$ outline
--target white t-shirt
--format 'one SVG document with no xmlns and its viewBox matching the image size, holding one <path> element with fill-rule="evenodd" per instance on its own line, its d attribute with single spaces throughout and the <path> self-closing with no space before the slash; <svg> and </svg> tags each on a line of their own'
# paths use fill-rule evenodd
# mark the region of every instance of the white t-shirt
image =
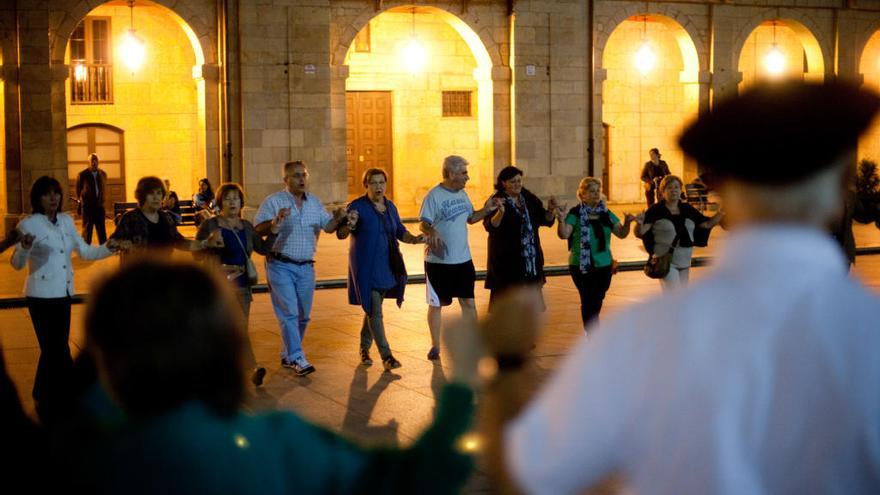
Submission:
<svg viewBox="0 0 880 495">
<path fill-rule="evenodd" d="M 436 256 L 427 248 L 425 259 L 429 263 L 450 264 L 459 264 L 472 260 L 468 242 L 467 218 L 474 212 L 474 207 L 464 190 L 452 191 L 441 185 L 437 185 L 429 191 L 422 204 L 419 216 L 421 221 L 431 224 L 438 233 L 446 246 L 446 251 L 443 257 Z"/>
<path fill-rule="evenodd" d="M 530 406 L 506 430 L 505 456 L 509 469 L 526 493 L 575 494 L 613 473 L 622 474 L 628 493 L 693 494 L 727 494 L 880 493 L 880 324 L 880 300 L 847 275 L 845 258 L 827 234 L 816 230 L 780 225 L 769 225 L 732 233 L 712 272 L 687 288 L 658 298 L 601 321 L 592 338 L 581 341 Z"/>
</svg>

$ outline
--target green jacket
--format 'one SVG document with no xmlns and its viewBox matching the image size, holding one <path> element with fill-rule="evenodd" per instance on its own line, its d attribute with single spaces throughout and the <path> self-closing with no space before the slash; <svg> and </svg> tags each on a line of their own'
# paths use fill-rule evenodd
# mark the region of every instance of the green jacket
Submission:
<svg viewBox="0 0 880 495">
<path fill-rule="evenodd" d="M 433 493 L 457 493 L 472 472 L 472 458 L 456 450 L 456 441 L 469 427 L 473 414 L 473 392 L 467 387 L 451 383 L 442 390 L 435 420 L 411 447 L 404 449 L 358 447 L 337 434 L 307 422 L 294 413 L 277 411 L 253 415 L 241 413 L 231 417 L 219 416 L 200 402 L 188 402 L 170 413 L 142 422 L 128 421 L 100 404 L 92 408 L 100 418 L 84 428 L 77 428 L 74 439 L 66 441 L 64 458 L 78 493 L 191 494 Z"/>
</svg>

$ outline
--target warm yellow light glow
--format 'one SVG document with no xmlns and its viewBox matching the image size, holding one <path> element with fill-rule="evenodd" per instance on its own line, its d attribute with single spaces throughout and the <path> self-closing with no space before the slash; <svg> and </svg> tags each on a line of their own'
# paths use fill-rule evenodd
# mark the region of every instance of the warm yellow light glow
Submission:
<svg viewBox="0 0 880 495">
<path fill-rule="evenodd" d="M 458 451 L 467 454 L 473 454 L 480 451 L 482 447 L 482 442 L 480 436 L 475 433 L 469 433 L 462 436 L 457 443 Z"/>
<path fill-rule="evenodd" d="M 87 68 L 82 64 L 78 63 L 74 65 L 74 77 L 76 82 L 82 82 L 86 80 L 87 76 Z"/>
<path fill-rule="evenodd" d="M 764 64 L 767 72 L 773 75 L 781 74 L 785 68 L 785 57 L 779 49 L 775 42 L 764 58 Z"/>
<path fill-rule="evenodd" d="M 423 45 L 419 41 L 416 37 L 412 37 L 411 39 L 405 47 L 403 53 L 403 59 L 410 72 L 414 73 L 421 72 L 425 67 L 427 59 L 427 52 Z"/>
<path fill-rule="evenodd" d="M 635 56 L 635 60 L 636 68 L 643 74 L 645 74 L 651 70 L 652 70 L 656 63 L 657 58 L 655 52 L 647 41 L 643 41 Z"/>
<path fill-rule="evenodd" d="M 143 40 L 136 34 L 134 29 L 129 29 L 124 38 L 121 49 L 123 60 L 127 67 L 132 71 L 140 69 L 144 62 L 146 54 L 145 46 Z"/>
</svg>

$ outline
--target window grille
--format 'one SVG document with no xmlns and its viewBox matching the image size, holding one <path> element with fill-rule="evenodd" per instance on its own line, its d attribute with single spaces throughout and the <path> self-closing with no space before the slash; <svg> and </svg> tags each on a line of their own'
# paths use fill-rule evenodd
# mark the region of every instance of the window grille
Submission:
<svg viewBox="0 0 880 495">
<path fill-rule="evenodd" d="M 442 113 L 443 117 L 468 117 L 472 116 L 472 105 L 471 103 L 472 91 L 442 91 Z"/>
</svg>

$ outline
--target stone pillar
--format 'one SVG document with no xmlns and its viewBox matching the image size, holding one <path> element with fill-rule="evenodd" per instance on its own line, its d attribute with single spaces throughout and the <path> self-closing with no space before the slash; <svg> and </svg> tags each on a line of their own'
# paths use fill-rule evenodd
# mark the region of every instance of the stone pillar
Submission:
<svg viewBox="0 0 880 495">
<path fill-rule="evenodd" d="M 66 146 L 64 96 L 64 81 L 67 69 L 62 65 L 53 68 L 50 63 L 49 30 L 46 1 L 32 1 L 20 6 L 18 11 L 20 55 L 19 78 L 19 104 L 21 111 L 20 126 L 21 146 L 20 152 L 21 190 L 25 198 L 33 180 L 42 175 L 55 176 L 67 191 Z"/>
<path fill-rule="evenodd" d="M 12 64 L 0 66 L 0 88 L 2 92 L 4 115 L 0 116 L 3 120 L 4 135 L 0 136 L 4 141 L 4 155 L 3 165 L 4 180 L 3 185 L 5 189 L 2 196 L 4 203 L 0 208 L 3 219 L 2 229 L 4 234 L 14 227 L 17 223 L 23 210 L 22 199 L 23 199 L 20 178 L 19 120 L 17 71 Z"/>
<path fill-rule="evenodd" d="M 220 99 L 220 66 L 216 64 L 202 64 L 194 73 L 197 84 L 204 99 L 203 111 L 199 108 L 199 120 L 204 122 L 204 133 L 199 132 L 197 137 L 198 141 L 198 149 L 205 151 L 205 175 L 213 185 L 229 180 L 222 168 L 222 149 L 220 113 L 219 109 Z"/>
</svg>

